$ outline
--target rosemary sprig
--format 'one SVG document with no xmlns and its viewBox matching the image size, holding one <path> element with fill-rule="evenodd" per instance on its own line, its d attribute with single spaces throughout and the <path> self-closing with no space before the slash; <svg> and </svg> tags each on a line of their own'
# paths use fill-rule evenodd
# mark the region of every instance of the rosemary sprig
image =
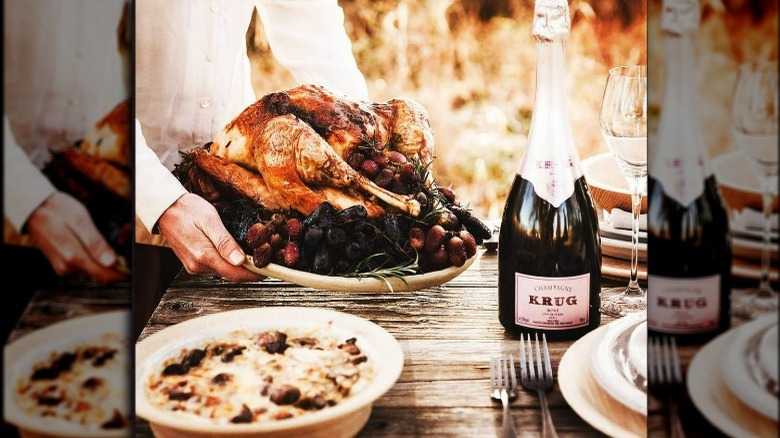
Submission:
<svg viewBox="0 0 780 438">
<path fill-rule="evenodd" d="M 387 266 L 391 259 L 384 252 L 373 254 L 358 262 L 346 273 L 341 275 L 346 277 L 359 278 L 374 278 L 384 281 L 391 292 L 393 289 L 392 285 L 389 281 L 390 278 L 397 278 L 406 284 L 405 276 L 419 273 L 419 256 L 415 251 L 415 259 L 399 265 L 393 266 Z M 368 264 L 379 258 L 384 258 L 384 261 L 376 268 L 366 271 Z"/>
</svg>

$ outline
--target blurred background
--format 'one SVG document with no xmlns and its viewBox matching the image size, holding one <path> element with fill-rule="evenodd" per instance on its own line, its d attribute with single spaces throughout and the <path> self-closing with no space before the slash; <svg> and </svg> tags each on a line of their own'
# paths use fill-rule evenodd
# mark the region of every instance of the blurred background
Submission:
<svg viewBox="0 0 780 438">
<path fill-rule="evenodd" d="M 534 1 L 530 0 L 440 0 L 420 1 L 398 0 L 341 0 L 340 4 L 345 13 L 345 26 L 351 39 L 358 66 L 366 77 L 372 101 L 382 101 L 399 96 L 411 97 L 424 105 L 429 112 L 436 143 L 434 174 L 438 182 L 453 185 L 461 198 L 469 202 L 476 214 L 484 218 L 499 218 L 520 157 L 526 145 L 534 99 L 535 81 L 535 44 L 531 34 Z M 570 5 L 572 28 L 567 47 L 567 90 L 574 133 L 581 159 L 608 150 L 599 132 L 598 111 L 609 68 L 616 65 L 647 63 L 647 0 L 623 1 L 571 0 Z M 253 68 L 253 84 L 258 95 L 295 85 L 293 78 L 273 59 L 259 19 L 254 17 L 247 33 L 248 52 Z"/>
<path fill-rule="evenodd" d="M 731 103 L 739 65 L 748 60 L 778 60 L 778 0 L 700 0 L 702 13 L 700 30 L 696 39 L 698 100 L 700 120 L 704 128 L 704 134 L 711 158 L 739 148 L 729 125 Z M 663 39 L 661 29 L 661 14 L 662 0 L 650 0 L 648 21 L 649 55 L 649 114 L 657 117 L 662 105 L 663 85 Z M 651 134 L 657 123 L 648 123 Z M 649 143 L 652 148 L 652 135 Z"/>
</svg>

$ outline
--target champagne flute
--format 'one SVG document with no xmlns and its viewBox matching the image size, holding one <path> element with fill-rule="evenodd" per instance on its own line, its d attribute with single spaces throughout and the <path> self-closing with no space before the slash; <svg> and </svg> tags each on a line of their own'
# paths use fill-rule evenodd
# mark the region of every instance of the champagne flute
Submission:
<svg viewBox="0 0 780 438">
<path fill-rule="evenodd" d="M 630 278 L 627 286 L 612 288 L 602 292 L 601 312 L 613 316 L 622 316 L 628 313 L 646 310 L 646 291 L 641 288 L 638 282 L 639 221 L 641 208 L 642 194 L 646 191 L 647 177 L 647 65 L 628 65 L 610 68 L 600 111 L 600 120 L 601 132 L 630 188 L 632 204 L 632 245 Z"/>
<path fill-rule="evenodd" d="M 749 61 L 740 66 L 733 96 L 731 112 L 731 127 L 738 142 L 760 180 L 763 194 L 763 240 L 761 260 L 761 275 L 758 287 L 745 290 L 735 304 L 735 314 L 751 317 L 756 313 L 773 312 L 778 308 L 778 296 L 771 286 L 770 279 L 771 222 L 774 195 L 778 180 L 778 65 L 775 61 Z"/>
</svg>

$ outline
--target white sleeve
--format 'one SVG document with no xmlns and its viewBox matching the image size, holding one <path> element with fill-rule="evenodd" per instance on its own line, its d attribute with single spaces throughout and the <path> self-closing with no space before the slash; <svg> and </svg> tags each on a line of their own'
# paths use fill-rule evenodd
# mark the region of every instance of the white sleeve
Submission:
<svg viewBox="0 0 780 438">
<path fill-rule="evenodd" d="M 11 130 L 8 118 L 4 116 L 3 123 L 4 195 L 4 207 L 5 215 L 17 231 L 21 231 L 30 215 L 48 198 L 57 191 L 48 179 L 43 175 L 39 169 L 32 164 L 29 158 L 19 146 L 16 141 Z"/>
<path fill-rule="evenodd" d="M 257 8 L 274 57 L 290 72 L 298 83 L 315 83 L 339 90 L 356 99 L 369 100 L 365 78 L 357 66 L 351 47 L 351 43 L 344 27 L 344 15 L 336 0 L 258 0 Z"/>
<path fill-rule="evenodd" d="M 142 132 L 141 126 L 136 118 L 135 123 L 135 204 L 136 214 L 149 232 L 153 232 L 161 215 L 177 200 L 188 191 L 181 184 L 161 162 L 154 152 L 147 144 Z"/>
</svg>

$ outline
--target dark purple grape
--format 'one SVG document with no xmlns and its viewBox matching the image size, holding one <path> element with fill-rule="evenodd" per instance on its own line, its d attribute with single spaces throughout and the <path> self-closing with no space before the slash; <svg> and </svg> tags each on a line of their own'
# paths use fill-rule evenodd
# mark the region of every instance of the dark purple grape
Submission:
<svg viewBox="0 0 780 438">
<path fill-rule="evenodd" d="M 246 243 L 250 248 L 254 249 L 267 242 L 268 238 L 268 228 L 264 223 L 259 222 L 254 224 L 247 230 Z"/>
<path fill-rule="evenodd" d="M 448 242 L 447 246 L 448 254 L 448 258 L 451 264 L 455 266 L 459 267 L 464 265 L 467 258 L 467 254 L 465 249 L 464 242 L 460 237 L 454 236 Z"/>
<path fill-rule="evenodd" d="M 304 244 L 309 247 L 313 247 L 317 245 L 321 241 L 323 236 L 323 232 L 321 228 L 315 225 L 313 225 L 306 230 L 304 236 Z"/>
<path fill-rule="evenodd" d="M 459 226 L 459 222 L 457 217 L 454 213 L 444 210 L 437 220 L 437 224 L 441 225 L 443 227 L 447 230 L 456 230 Z"/>
<path fill-rule="evenodd" d="M 390 190 L 395 193 L 401 194 L 405 194 L 407 191 L 406 185 L 403 182 L 400 174 L 395 174 L 392 181 L 390 185 Z"/>
<path fill-rule="evenodd" d="M 403 164 L 407 162 L 408 161 L 406 157 L 401 153 L 397 151 L 392 151 L 388 153 L 388 157 L 391 162 L 397 164 Z"/>
<path fill-rule="evenodd" d="M 412 227 L 409 232 L 409 240 L 410 244 L 414 249 L 418 251 L 422 250 L 425 245 L 426 236 L 424 231 L 418 227 Z"/>
<path fill-rule="evenodd" d="M 435 225 L 429 229 L 426 235 L 425 248 L 428 253 L 433 253 L 438 250 L 443 243 L 446 235 L 446 230 L 440 225 Z"/>
<path fill-rule="evenodd" d="M 384 230 L 386 234 L 392 241 L 396 242 L 400 241 L 403 237 L 403 233 L 401 232 L 400 227 L 397 216 L 390 214 L 386 214 L 383 218 L 384 226 Z"/>
<path fill-rule="evenodd" d="M 445 199 L 451 204 L 455 204 L 456 202 L 456 194 L 452 188 L 450 187 L 439 187 L 440 192 L 444 195 Z"/>
<path fill-rule="evenodd" d="M 338 246 L 343 244 L 346 240 L 346 233 L 343 229 L 339 228 L 333 228 L 326 231 L 326 241 L 329 246 Z"/>
<path fill-rule="evenodd" d="M 364 218 L 366 218 L 368 214 L 366 207 L 362 204 L 358 204 L 347 208 L 338 213 L 337 218 L 339 222 L 349 221 Z"/>
<path fill-rule="evenodd" d="M 426 206 L 428 203 L 428 198 L 426 194 L 422 192 L 418 192 L 415 196 L 415 200 L 422 206 Z"/>
<path fill-rule="evenodd" d="M 356 170 L 360 170 L 362 164 L 365 160 L 365 156 L 361 153 L 355 153 L 350 155 L 347 159 L 347 164 L 351 167 Z"/>
<path fill-rule="evenodd" d="M 372 155 L 372 160 L 376 162 L 378 164 L 380 168 L 388 165 L 390 161 L 389 157 L 383 152 L 381 151 L 375 151 Z"/>
<path fill-rule="evenodd" d="M 447 264 L 449 259 L 447 251 L 444 245 L 440 245 L 428 254 L 428 257 L 433 266 L 440 268 Z"/>
<path fill-rule="evenodd" d="M 392 181 L 394 176 L 393 171 L 387 168 L 383 168 L 377 175 L 374 180 L 377 185 L 381 187 L 386 187 L 390 185 Z"/>
<path fill-rule="evenodd" d="M 284 239 L 280 233 L 276 233 L 272 234 L 269 241 L 271 245 L 271 247 L 275 250 L 281 249 L 284 244 Z"/>
<path fill-rule="evenodd" d="M 328 247 L 323 245 L 317 251 L 314 258 L 313 267 L 314 272 L 320 274 L 326 274 L 330 272 L 332 267 L 330 252 L 329 253 Z"/>
<path fill-rule="evenodd" d="M 379 171 L 380 169 L 379 165 L 375 161 L 371 160 L 365 160 L 361 166 L 361 170 L 368 176 L 373 178 Z"/>
<path fill-rule="evenodd" d="M 276 213 L 272 215 L 269 223 L 270 227 L 277 232 L 280 232 L 286 223 L 286 219 L 281 213 Z"/>
<path fill-rule="evenodd" d="M 466 252 L 467 257 L 470 258 L 476 254 L 477 248 L 477 244 L 475 239 L 473 235 L 471 235 L 467 230 L 463 230 L 459 232 L 459 236 L 464 243 L 464 247 Z"/>
<path fill-rule="evenodd" d="M 273 249 L 269 243 L 264 243 L 254 250 L 253 255 L 253 264 L 258 268 L 264 267 L 269 264 L 272 258 L 273 253 Z"/>
<path fill-rule="evenodd" d="M 335 271 L 339 273 L 344 273 L 349 271 L 351 267 L 351 263 L 347 260 L 343 258 L 340 258 L 336 264 Z"/>
<path fill-rule="evenodd" d="M 401 176 L 403 182 L 407 184 L 416 184 L 420 182 L 420 177 L 415 167 L 412 163 L 407 162 L 403 164 L 399 167 L 399 172 Z"/>
<path fill-rule="evenodd" d="M 307 228 L 315 224 L 319 223 L 322 216 L 325 215 L 329 215 L 333 213 L 335 209 L 329 202 L 323 202 L 303 221 L 304 228 Z"/>
<path fill-rule="evenodd" d="M 352 241 L 347 244 L 345 250 L 345 254 L 348 260 L 354 262 L 359 260 L 363 257 L 363 253 L 362 246 L 358 241 Z"/>
</svg>

